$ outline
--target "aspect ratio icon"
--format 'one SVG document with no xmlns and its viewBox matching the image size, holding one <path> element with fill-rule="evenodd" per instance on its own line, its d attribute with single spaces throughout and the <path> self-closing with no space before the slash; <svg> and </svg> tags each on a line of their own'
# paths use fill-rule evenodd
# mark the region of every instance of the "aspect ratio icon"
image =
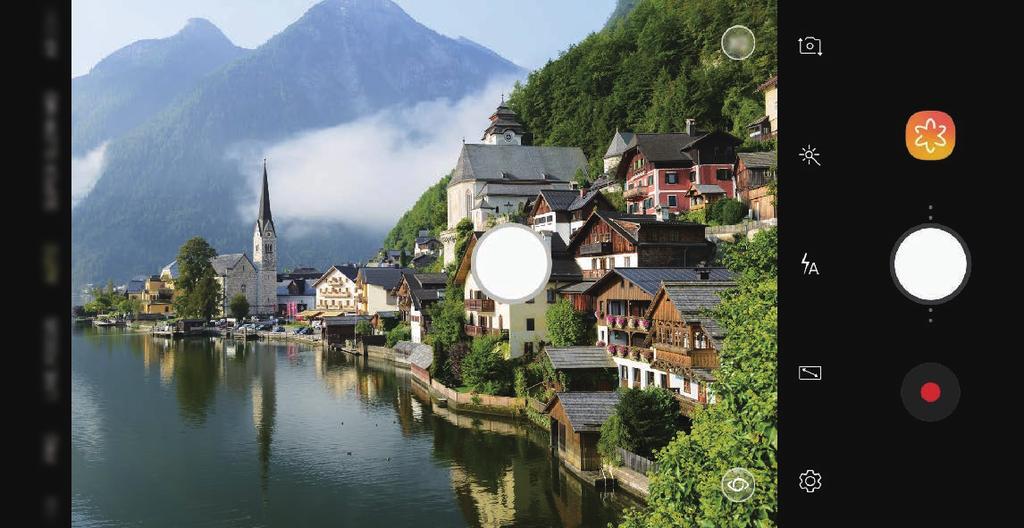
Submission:
<svg viewBox="0 0 1024 528">
<path fill-rule="evenodd" d="M 818 365 L 803 365 L 799 367 L 799 381 L 820 381 L 822 378 L 822 366 Z"/>
<path fill-rule="evenodd" d="M 820 56 L 822 55 L 821 44 L 821 39 L 811 36 L 807 36 L 798 39 L 799 47 L 799 53 L 802 55 L 815 55 Z"/>
</svg>

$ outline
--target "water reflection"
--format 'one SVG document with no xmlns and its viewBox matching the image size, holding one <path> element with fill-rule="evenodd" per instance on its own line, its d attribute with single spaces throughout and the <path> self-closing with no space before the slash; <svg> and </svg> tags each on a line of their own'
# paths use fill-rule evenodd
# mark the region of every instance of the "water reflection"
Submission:
<svg viewBox="0 0 1024 528">
<path fill-rule="evenodd" d="M 74 525 L 135 524 L 178 526 L 206 522 L 229 526 L 413 525 L 432 526 L 603 526 L 618 519 L 622 508 L 635 504 L 625 495 L 605 497 L 565 472 L 547 451 L 545 434 L 522 422 L 457 413 L 433 406 L 424 388 L 390 363 L 293 344 L 203 339 L 167 340 L 87 329 L 75 335 L 72 376 Z"/>
</svg>

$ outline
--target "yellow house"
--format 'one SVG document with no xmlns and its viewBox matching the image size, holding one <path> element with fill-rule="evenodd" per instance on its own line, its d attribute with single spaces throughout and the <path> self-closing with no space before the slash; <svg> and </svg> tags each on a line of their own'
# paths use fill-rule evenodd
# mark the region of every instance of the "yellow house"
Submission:
<svg viewBox="0 0 1024 528">
<path fill-rule="evenodd" d="M 401 282 L 404 273 L 413 274 L 412 270 L 403 268 L 381 267 L 361 267 L 356 276 L 357 305 L 359 314 L 371 315 L 383 312 L 399 312 L 399 307 L 398 297 L 395 290 Z"/>
<path fill-rule="evenodd" d="M 173 285 L 165 281 L 161 276 L 155 275 L 148 277 L 139 277 L 130 281 L 126 292 L 128 297 L 138 301 L 140 306 L 140 313 L 147 314 L 160 314 L 173 315 Z"/>
<path fill-rule="evenodd" d="M 558 289 L 580 281 L 582 273 L 575 261 L 567 256 L 564 243 L 556 233 L 545 233 L 541 235 L 552 244 L 552 272 L 547 287 L 534 298 L 523 303 L 511 304 L 488 298 L 477 284 L 471 272 L 471 255 L 477 239 L 482 232 L 473 235 L 469 241 L 455 277 L 455 283 L 463 286 L 465 311 L 465 333 L 470 337 L 485 335 L 502 335 L 508 339 L 510 359 L 539 351 L 542 345 L 547 339 L 546 313 L 548 308 L 559 300 Z"/>
</svg>

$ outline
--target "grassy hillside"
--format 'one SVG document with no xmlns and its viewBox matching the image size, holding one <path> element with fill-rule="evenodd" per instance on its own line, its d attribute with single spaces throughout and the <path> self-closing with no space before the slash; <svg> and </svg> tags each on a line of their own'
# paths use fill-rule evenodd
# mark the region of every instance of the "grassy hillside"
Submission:
<svg viewBox="0 0 1024 528">
<path fill-rule="evenodd" d="M 436 236 L 447 228 L 447 209 L 446 190 L 451 174 L 449 173 L 432 186 L 427 189 L 410 209 L 406 211 L 384 239 L 383 247 L 391 249 L 405 249 L 407 253 L 412 254 L 414 250 L 414 242 L 419 229 L 430 229 L 431 234 Z"/>
<path fill-rule="evenodd" d="M 535 145 L 582 146 L 595 172 L 601 165 L 601 158 L 616 128 L 646 132 L 682 131 L 686 118 L 695 118 L 700 128 L 728 130 L 743 137 L 745 125 L 763 114 L 763 100 L 756 87 L 776 72 L 777 58 L 774 43 L 776 39 L 776 0 L 739 1 L 733 0 L 640 0 L 626 17 L 593 34 L 531 74 L 525 84 L 517 85 L 509 102 L 533 134 Z M 754 32 L 759 45 L 750 60 L 730 61 L 720 50 L 721 35 L 730 25 L 743 24 Z"/>
</svg>

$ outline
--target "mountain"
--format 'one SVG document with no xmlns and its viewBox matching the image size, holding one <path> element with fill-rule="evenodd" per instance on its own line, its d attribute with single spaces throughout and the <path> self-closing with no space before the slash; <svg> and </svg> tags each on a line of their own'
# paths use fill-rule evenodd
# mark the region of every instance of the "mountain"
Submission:
<svg viewBox="0 0 1024 528">
<path fill-rule="evenodd" d="M 457 100 L 482 88 L 496 75 L 522 75 L 521 68 L 474 43 L 447 38 L 421 25 L 390 0 L 324 0 L 263 45 L 203 78 L 195 88 L 139 127 L 107 145 L 102 176 L 72 212 L 73 281 L 77 284 L 152 272 L 173 259 L 179 246 L 191 236 L 202 236 L 221 252 L 251 251 L 251 228 L 256 204 L 251 203 L 253 218 L 242 218 L 238 208 L 248 207 L 247 182 L 257 174 L 260 147 L 304 131 L 338 125 L 386 108 L 441 98 Z M 279 220 L 279 268 L 300 264 L 323 266 L 335 261 L 364 259 L 376 249 L 384 232 L 329 222 L 295 227 Z M 302 182 L 303 174 L 275 174 L 271 160 L 271 192 L 284 181 Z M 364 192 L 371 192 L 397 175 L 370 174 Z M 255 151 L 240 161 L 228 151 L 239 144 L 256 145 Z M 240 166 L 252 166 L 252 174 L 241 174 Z M 288 236 L 300 227 L 305 236 Z"/>
<path fill-rule="evenodd" d="M 214 25 L 205 19 L 193 18 L 176 34 L 168 38 L 141 40 L 120 49 L 96 64 L 88 74 L 72 79 L 72 148 L 74 156 L 80 156 L 107 140 L 115 139 L 153 116 L 174 100 L 195 88 L 200 79 L 250 51 L 236 46 Z"/>
</svg>

